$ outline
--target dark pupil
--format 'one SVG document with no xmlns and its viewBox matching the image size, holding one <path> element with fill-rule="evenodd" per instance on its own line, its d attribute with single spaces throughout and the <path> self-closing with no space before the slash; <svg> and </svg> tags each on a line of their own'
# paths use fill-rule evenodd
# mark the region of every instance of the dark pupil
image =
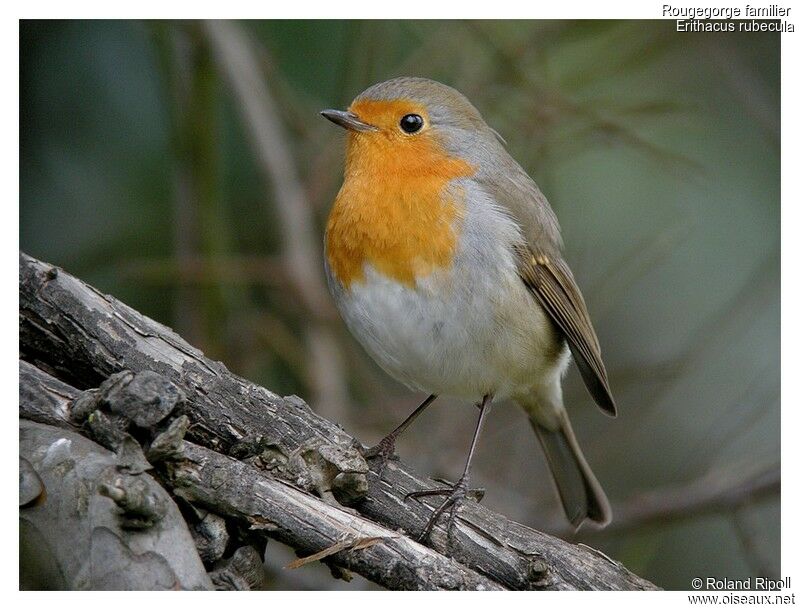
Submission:
<svg viewBox="0 0 800 610">
<path fill-rule="evenodd" d="M 423 125 L 423 120 L 421 116 L 416 114 L 410 114 L 403 116 L 400 122 L 401 129 L 407 133 L 414 133 L 418 131 Z"/>
</svg>

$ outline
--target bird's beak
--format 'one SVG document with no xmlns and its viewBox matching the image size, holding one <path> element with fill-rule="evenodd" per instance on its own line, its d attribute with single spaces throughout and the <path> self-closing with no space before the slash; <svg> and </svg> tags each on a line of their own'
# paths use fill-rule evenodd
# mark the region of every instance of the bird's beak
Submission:
<svg viewBox="0 0 800 610">
<path fill-rule="evenodd" d="M 375 131 L 379 128 L 375 126 L 361 121 L 357 115 L 349 111 L 345 111 L 330 109 L 319 112 L 322 116 L 334 123 L 349 130 L 362 132 Z"/>
</svg>

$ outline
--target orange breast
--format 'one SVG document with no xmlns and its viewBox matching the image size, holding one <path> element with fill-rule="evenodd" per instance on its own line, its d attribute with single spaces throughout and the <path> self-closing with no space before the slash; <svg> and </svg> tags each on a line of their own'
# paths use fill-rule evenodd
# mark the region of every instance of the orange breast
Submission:
<svg viewBox="0 0 800 610">
<path fill-rule="evenodd" d="M 473 175 L 475 170 L 468 162 L 448 156 L 428 132 L 413 138 L 380 133 L 349 134 L 344 182 L 331 210 L 326 230 L 327 260 L 332 273 L 345 287 L 364 279 L 364 263 L 370 263 L 383 274 L 407 285 L 439 268 L 450 266 L 455 253 L 464 210 L 463 189 L 453 187 L 450 183 L 455 179 Z"/>
</svg>

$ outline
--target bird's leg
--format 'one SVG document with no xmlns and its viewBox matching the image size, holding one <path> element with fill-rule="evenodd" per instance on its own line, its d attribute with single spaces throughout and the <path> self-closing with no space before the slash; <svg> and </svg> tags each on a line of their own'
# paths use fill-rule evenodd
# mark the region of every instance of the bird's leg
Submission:
<svg viewBox="0 0 800 610">
<path fill-rule="evenodd" d="M 376 472 L 380 475 L 389 459 L 396 458 L 394 454 L 396 440 L 405 430 L 438 396 L 433 394 L 425 399 L 403 422 L 387 435 L 376 445 L 365 450 L 363 454 L 366 459 L 376 458 L 379 460 Z"/>
<path fill-rule="evenodd" d="M 448 539 L 452 537 L 454 530 L 456 513 L 464 499 L 469 493 L 469 478 L 471 464 L 484 419 L 491 407 L 492 395 L 486 395 L 478 406 L 480 410 L 478 421 L 471 443 L 464 471 L 460 479 L 451 487 L 408 493 L 406 498 L 413 498 L 417 499 L 437 495 L 443 495 L 447 496 L 442 504 L 434 511 L 420 537 L 419 541 L 424 541 L 429 538 L 432 531 L 437 522 L 444 512 L 449 508 L 448 533 Z"/>
</svg>

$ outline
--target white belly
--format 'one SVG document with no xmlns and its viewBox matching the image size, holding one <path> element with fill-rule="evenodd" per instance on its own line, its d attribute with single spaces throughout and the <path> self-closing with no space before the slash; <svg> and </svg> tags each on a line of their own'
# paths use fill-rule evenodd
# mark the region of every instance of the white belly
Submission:
<svg viewBox="0 0 800 610">
<path fill-rule="evenodd" d="M 519 225 L 499 209 L 477 185 L 465 182 L 467 210 L 459 230 L 459 246 L 451 266 L 418 279 L 414 286 L 403 285 L 385 276 L 367 264 L 363 280 L 354 282 L 345 290 L 326 268 L 333 296 L 349 329 L 382 368 L 409 387 L 432 394 L 450 395 L 478 402 L 487 393 L 497 398 L 539 396 L 542 404 L 560 406 L 560 378 L 568 363 L 569 352 L 547 315 L 518 277 L 511 245 L 523 239 Z"/>
<path fill-rule="evenodd" d="M 363 282 L 353 283 L 348 290 L 333 288 L 337 304 L 350 330 L 381 367 L 394 377 L 412 388 L 432 394 L 450 395 L 474 401 L 489 393 L 498 399 L 529 394 L 535 387 L 550 386 L 558 379 L 567 361 L 563 341 L 557 339 L 551 322 L 517 276 L 510 257 L 493 269 L 478 269 L 464 257 L 458 258 L 450 270 L 437 272 L 418 281 L 414 287 L 401 284 L 368 267 Z"/>
</svg>

